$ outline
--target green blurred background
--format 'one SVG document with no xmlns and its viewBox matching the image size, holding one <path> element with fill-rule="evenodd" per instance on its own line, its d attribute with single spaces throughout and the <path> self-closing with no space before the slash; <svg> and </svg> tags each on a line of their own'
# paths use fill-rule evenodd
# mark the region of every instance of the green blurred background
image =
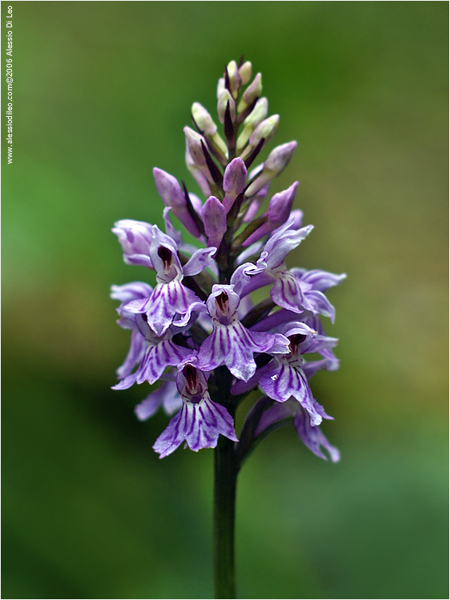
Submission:
<svg viewBox="0 0 450 600">
<path fill-rule="evenodd" d="M 150 170 L 157 165 L 197 188 L 185 167 L 183 126 L 190 123 L 190 105 L 197 100 L 214 112 L 216 83 L 225 63 L 243 54 L 262 75 L 270 111 L 282 115 L 276 143 L 299 140 L 298 152 L 273 189 L 277 192 L 300 179 L 297 201 L 315 232 L 290 256 L 290 265 L 348 273 L 348 281 L 328 294 L 337 309 L 337 323 L 326 330 L 339 338 L 340 372 L 318 374 L 313 381 L 316 397 L 336 419 L 323 427 L 330 441 L 341 449 L 342 461 L 334 466 L 315 457 L 301 445 L 292 427 L 278 430 L 261 444 L 240 475 L 237 509 L 237 569 L 240 598 L 448 598 L 447 294 L 448 160 L 448 2 L 2 2 L 2 17 L 10 4 L 14 12 L 14 163 L 3 159 L 3 598 L 211 598 L 212 450 L 195 453 L 181 450 L 161 462 L 151 447 L 168 420 L 162 413 L 143 425 L 134 418 L 133 407 L 148 391 L 142 386 L 121 393 L 109 390 L 128 347 L 128 334 L 116 327 L 115 303 L 108 298 L 109 286 L 149 277 L 143 268 L 124 266 L 118 242 L 109 230 L 116 219 L 129 218 L 162 224 L 162 207 Z"/>
</svg>

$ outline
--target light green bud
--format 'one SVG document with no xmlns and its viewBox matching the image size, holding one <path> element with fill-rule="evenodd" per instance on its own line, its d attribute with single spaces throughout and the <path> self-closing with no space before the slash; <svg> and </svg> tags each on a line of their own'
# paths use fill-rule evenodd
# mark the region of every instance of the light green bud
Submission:
<svg viewBox="0 0 450 600">
<path fill-rule="evenodd" d="M 217 127 L 208 111 L 199 103 L 195 102 L 192 106 L 191 110 L 193 118 L 198 126 L 202 131 L 205 137 L 212 136 L 216 133 Z"/>
<path fill-rule="evenodd" d="M 230 88 L 233 96 L 236 98 L 239 90 L 241 86 L 241 80 L 238 67 L 236 61 L 232 60 L 227 66 L 227 70 L 230 83 Z"/>
<path fill-rule="evenodd" d="M 231 118 L 234 121 L 236 113 L 235 102 L 232 96 L 228 90 L 224 89 L 221 94 L 218 101 L 217 109 L 219 118 L 221 123 L 224 123 L 224 121 L 227 104 L 229 101 Z"/>
<path fill-rule="evenodd" d="M 222 93 L 225 89 L 225 80 L 223 77 L 218 80 L 217 91 L 216 93 L 217 97 L 218 99 Z"/>
<path fill-rule="evenodd" d="M 272 116 L 262 121 L 256 128 L 250 137 L 248 145 L 242 153 L 240 157 L 244 159 L 248 157 L 256 146 L 264 139 L 264 146 L 275 136 L 279 121 L 279 115 L 272 115 Z"/>
<path fill-rule="evenodd" d="M 227 146 L 223 140 L 217 132 L 217 127 L 208 111 L 199 103 L 195 102 L 191 109 L 193 117 L 199 128 L 201 129 L 204 136 L 215 148 L 223 158 L 226 158 L 227 152 Z"/>
<path fill-rule="evenodd" d="M 252 66 L 251 62 L 247 61 L 239 68 L 239 74 L 241 79 L 242 85 L 246 85 L 250 80 L 252 75 Z"/>
<path fill-rule="evenodd" d="M 261 73 L 258 73 L 255 77 L 252 83 L 246 89 L 238 106 L 238 113 L 242 112 L 256 100 L 260 96 L 262 92 L 262 88 Z"/>
<path fill-rule="evenodd" d="M 266 118 L 268 111 L 268 103 L 267 98 L 263 97 L 258 100 L 253 110 L 246 118 L 243 122 L 243 128 L 237 140 L 236 149 L 238 155 L 247 143 L 251 135 L 260 122 Z"/>
</svg>

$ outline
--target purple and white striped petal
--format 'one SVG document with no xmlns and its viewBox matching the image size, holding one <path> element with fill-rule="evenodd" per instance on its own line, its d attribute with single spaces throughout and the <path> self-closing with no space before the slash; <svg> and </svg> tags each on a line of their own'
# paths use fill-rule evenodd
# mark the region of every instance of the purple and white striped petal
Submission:
<svg viewBox="0 0 450 600">
<path fill-rule="evenodd" d="M 156 382 L 160 378 L 167 366 L 176 366 L 188 357 L 192 355 L 192 350 L 175 344 L 171 339 L 165 339 L 154 345 L 149 346 L 146 350 L 140 365 L 135 375 L 137 385 L 146 381 L 152 384 Z"/>
<path fill-rule="evenodd" d="M 171 415 L 177 411 L 182 405 L 182 399 L 176 386 L 175 381 L 166 381 L 157 390 L 151 393 L 139 404 L 135 408 L 135 413 L 140 421 L 146 420 L 155 414 L 161 406 L 167 415 Z"/>
<path fill-rule="evenodd" d="M 295 218 L 290 218 L 285 225 L 278 230 L 268 241 L 265 246 L 260 258 L 257 262 L 257 267 L 265 269 L 273 269 L 281 265 L 287 254 L 298 246 L 307 236 L 313 229 L 312 225 L 305 226 L 300 229 L 293 229 L 294 222 Z"/>
<path fill-rule="evenodd" d="M 322 452 L 321 448 L 327 451 L 332 462 L 338 462 L 340 459 L 340 453 L 338 449 L 331 445 L 319 427 L 312 425 L 308 417 L 308 413 L 300 408 L 300 409 L 294 417 L 294 425 L 299 437 L 310 450 L 319 457 L 325 460 L 328 460 L 327 456 Z"/>
<path fill-rule="evenodd" d="M 149 326 L 155 331 L 158 336 L 162 336 L 172 323 L 176 314 L 183 316 L 190 312 L 191 305 L 201 301 L 192 290 L 186 287 L 178 279 L 166 284 L 158 283 L 151 296 L 146 303 L 144 307 L 136 312 L 146 312 Z M 134 303 L 130 303 L 126 308 L 131 311 L 130 307 Z"/>
<path fill-rule="evenodd" d="M 322 416 L 316 409 L 311 391 L 306 376 L 300 367 L 295 368 L 288 364 L 283 363 L 278 364 L 273 360 L 266 368 L 262 368 L 259 380 L 259 384 L 261 388 L 269 397 L 278 402 L 286 402 L 292 396 L 307 410 L 311 420 L 311 424 L 316 425 L 320 424 L 322 420 Z"/>
<path fill-rule="evenodd" d="M 332 287 L 340 284 L 348 276 L 344 273 L 340 274 L 335 274 L 320 270 L 314 270 L 306 271 L 305 269 L 293 268 L 291 270 L 294 275 L 302 280 L 302 282 L 309 284 L 312 289 L 323 292 Z"/>
<path fill-rule="evenodd" d="M 273 340 L 269 339 L 269 343 L 263 344 L 255 344 L 249 331 L 244 328 L 241 323 L 237 322 L 232 325 L 226 326 L 222 325 L 216 326 L 212 334 L 203 342 L 199 352 L 199 368 L 206 370 L 212 370 L 224 363 L 233 375 L 239 379 L 246 381 L 256 372 L 256 364 L 253 357 L 254 352 L 264 352 L 263 348 L 270 348 L 273 344 Z M 268 336 L 270 338 L 270 334 L 261 334 Z"/>
<path fill-rule="evenodd" d="M 276 280 L 270 292 L 272 299 L 278 306 L 296 313 L 302 313 L 304 309 L 312 309 L 307 301 L 298 281 L 286 268 L 283 264 L 269 271 L 270 275 Z"/>
<path fill-rule="evenodd" d="M 253 353 L 262 353 L 266 352 L 283 353 L 288 352 L 289 340 L 280 334 L 275 335 L 262 332 L 253 332 L 245 328 L 238 320 L 238 309 L 241 297 L 234 291 L 234 285 L 214 285 L 207 301 L 208 311 L 212 319 L 214 329 L 211 335 L 206 338 L 200 348 L 198 356 L 199 368 L 209 371 L 214 369 L 224 363 L 236 378 L 248 381 L 256 371 L 256 364 L 253 357 Z"/>
<path fill-rule="evenodd" d="M 137 348 L 141 353 L 140 357 L 136 356 L 139 360 L 139 366 L 135 373 L 129 374 L 136 363 L 132 364 L 131 358 L 127 365 L 127 369 L 123 369 L 124 373 L 124 378 L 117 384 L 112 389 L 120 390 L 127 389 L 135 383 L 140 384 L 146 381 L 152 384 L 160 379 L 165 369 L 170 366 L 176 366 L 192 355 L 192 350 L 175 344 L 168 333 L 165 340 L 156 338 L 154 342 L 147 341 L 141 334 L 142 342 L 138 342 Z"/>
<path fill-rule="evenodd" d="M 203 372 L 197 368 L 197 358 L 191 356 L 179 365 L 179 370 L 177 376 L 177 388 L 183 400 L 183 405 L 180 411 L 171 420 L 168 426 L 156 441 L 153 447 L 155 451 L 159 453 L 162 458 L 172 453 L 184 441 L 191 450 L 197 451 L 203 448 L 214 448 L 217 444 L 218 438 L 220 434 L 234 441 L 238 441 L 234 430 L 233 419 L 224 407 L 212 401 L 209 396 L 206 378 Z"/>
<path fill-rule="evenodd" d="M 146 346 L 145 339 L 139 331 L 132 331 L 129 350 L 123 363 L 116 371 L 118 378 L 122 379 L 130 375 L 135 366 L 140 363 L 144 355 Z"/>
<path fill-rule="evenodd" d="M 199 249 L 194 253 L 186 264 L 183 268 L 183 274 L 186 276 L 191 276 L 199 274 L 203 270 L 213 264 L 213 257 L 216 252 L 217 248 L 215 247 L 208 247 Z"/>
<path fill-rule="evenodd" d="M 112 285 L 110 297 L 113 299 L 118 300 L 124 305 L 132 300 L 149 297 L 154 289 L 149 285 L 142 282 L 132 282 L 124 285 Z"/>
<path fill-rule="evenodd" d="M 224 407 L 212 401 L 208 398 L 204 398 L 196 404 L 185 400 L 181 409 L 171 420 L 166 428 L 153 445 L 153 449 L 163 458 L 175 451 L 184 440 L 191 450 L 196 451 L 206 448 L 215 448 L 220 434 L 233 441 L 238 441 L 234 429 L 232 418 Z"/>
</svg>

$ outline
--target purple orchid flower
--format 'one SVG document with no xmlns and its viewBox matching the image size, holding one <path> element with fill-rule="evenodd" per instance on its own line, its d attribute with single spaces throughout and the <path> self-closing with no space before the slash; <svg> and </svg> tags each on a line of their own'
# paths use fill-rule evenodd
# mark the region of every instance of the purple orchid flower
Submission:
<svg viewBox="0 0 450 600">
<path fill-rule="evenodd" d="M 230 391 L 234 394 L 240 394 L 258 385 L 268 397 L 283 404 L 293 396 L 310 415 L 311 425 L 315 426 L 321 423 L 323 418 L 330 419 L 322 407 L 313 397 L 307 378 L 322 367 L 326 367 L 326 362 L 315 361 L 308 373 L 302 354 L 320 352 L 327 348 L 334 347 L 337 343 L 336 339 L 319 335 L 306 324 L 298 322 L 285 325 L 282 329 L 283 333 L 289 340 L 289 353 L 277 356 L 256 372 L 254 377 L 246 383 L 237 382 Z"/>
<path fill-rule="evenodd" d="M 156 224 L 152 228 L 152 238 L 150 246 L 150 257 L 157 276 L 157 284 L 149 298 L 142 300 L 135 300 L 126 305 L 126 311 L 146 314 L 149 327 L 160 337 L 171 325 L 176 315 L 182 318 L 182 324 L 188 321 L 194 309 L 200 310 L 203 303 L 197 295 L 182 283 L 184 277 L 198 274 L 210 263 L 216 251 L 216 247 L 199 249 L 192 256 L 183 268 L 177 254 L 177 248 L 173 239 L 160 231 Z"/>
<path fill-rule="evenodd" d="M 307 226 L 299 229 L 295 228 L 296 216 L 292 216 L 283 227 L 279 227 L 265 245 L 260 257 L 254 266 L 252 263 L 244 263 L 232 274 L 231 283 L 235 285 L 238 292 L 243 296 L 261 287 L 273 284 L 270 294 L 273 300 L 278 306 L 298 314 L 306 310 L 315 313 L 325 314 L 334 322 L 335 312 L 334 308 L 323 293 L 326 289 L 341 282 L 346 276 L 345 274 L 337 275 L 323 271 L 316 270 L 308 272 L 302 269 L 288 269 L 284 262 L 286 255 L 300 244 L 303 239 L 309 234 L 313 227 Z"/>
<path fill-rule="evenodd" d="M 155 442 L 153 449 L 160 454 L 160 458 L 166 457 L 177 449 L 184 440 L 190 450 L 197 451 L 204 448 L 215 448 L 220 434 L 233 441 L 238 442 L 234 428 L 233 419 L 225 408 L 221 405 L 212 401 L 209 395 L 207 380 L 205 374 L 197 368 L 197 362 L 194 356 L 182 363 L 179 368 L 176 380 L 176 385 L 183 402 L 181 410 L 172 418 L 167 427 Z"/>
<path fill-rule="evenodd" d="M 146 313 L 131 313 L 135 318 L 135 323 L 139 331 L 134 333 L 142 334 L 139 341 L 132 339 L 132 344 L 136 344 L 132 355 L 138 357 L 137 351 L 139 350 L 139 356 L 140 364 L 135 373 L 128 374 L 117 384 L 112 388 L 118 390 L 129 389 L 134 383 L 141 384 L 146 381 L 152 384 L 158 380 L 162 375 L 167 366 L 176 366 L 187 357 L 191 355 L 192 349 L 175 344 L 172 339 L 173 332 L 170 328 L 161 336 L 156 335 L 147 322 L 147 317 Z"/>
<path fill-rule="evenodd" d="M 253 357 L 254 353 L 266 353 L 275 354 L 287 352 L 288 341 L 283 335 L 260 332 L 253 332 L 245 328 L 239 320 L 238 309 L 240 302 L 240 297 L 234 290 L 234 285 L 216 285 L 212 287 L 212 292 L 207 301 L 208 312 L 212 319 L 214 330 L 201 345 L 198 356 L 199 366 L 202 370 L 211 371 L 224 363 L 233 375 L 239 379 L 246 381 L 251 378 L 257 368 Z"/>
</svg>

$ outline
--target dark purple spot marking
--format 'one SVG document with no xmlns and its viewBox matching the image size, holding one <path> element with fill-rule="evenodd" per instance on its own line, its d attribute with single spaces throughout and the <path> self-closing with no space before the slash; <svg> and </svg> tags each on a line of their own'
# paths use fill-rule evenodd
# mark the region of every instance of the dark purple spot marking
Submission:
<svg viewBox="0 0 450 600">
<path fill-rule="evenodd" d="M 167 248 L 161 245 L 158 249 L 158 255 L 161 259 L 163 262 L 164 269 L 166 270 L 171 266 L 172 260 L 172 252 Z"/>
<path fill-rule="evenodd" d="M 183 369 L 183 373 L 186 378 L 188 385 L 191 389 L 195 388 L 197 384 L 197 369 L 188 363 Z"/>
<path fill-rule="evenodd" d="M 306 336 L 301 334 L 296 334 L 289 337 L 290 343 L 290 352 L 293 354 L 297 353 L 298 347 L 306 338 Z"/>
<path fill-rule="evenodd" d="M 228 307 L 228 295 L 224 292 L 223 292 L 218 296 L 216 298 L 216 302 L 219 308 L 222 312 L 226 311 Z"/>
</svg>

